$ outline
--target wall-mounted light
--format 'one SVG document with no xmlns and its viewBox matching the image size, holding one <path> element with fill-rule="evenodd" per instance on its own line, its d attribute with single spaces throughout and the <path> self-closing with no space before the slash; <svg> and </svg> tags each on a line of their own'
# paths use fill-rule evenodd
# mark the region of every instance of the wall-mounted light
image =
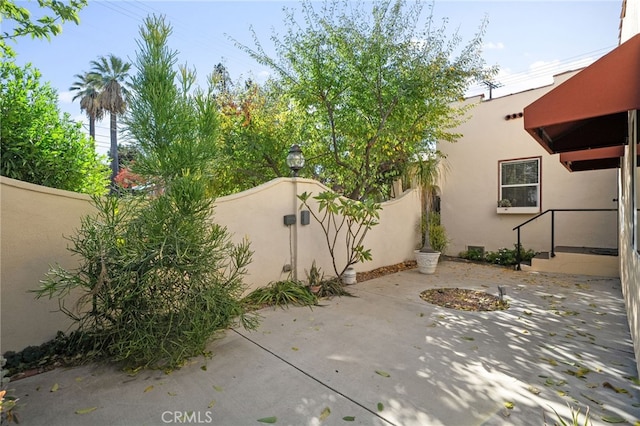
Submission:
<svg viewBox="0 0 640 426">
<path fill-rule="evenodd" d="M 298 172 L 304 167 L 305 160 L 302 151 L 298 145 L 294 143 L 291 147 L 288 153 L 286 160 L 288 167 L 292 170 L 294 178 L 298 176 Z"/>
</svg>

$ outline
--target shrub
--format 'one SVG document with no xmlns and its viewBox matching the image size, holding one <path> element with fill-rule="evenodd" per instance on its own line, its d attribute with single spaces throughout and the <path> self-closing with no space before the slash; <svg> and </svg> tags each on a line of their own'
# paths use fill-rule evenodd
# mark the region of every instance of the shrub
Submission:
<svg viewBox="0 0 640 426">
<path fill-rule="evenodd" d="M 329 279 L 324 280 L 321 282 L 319 291 L 317 293 L 317 298 L 330 298 L 334 296 L 346 296 L 353 297 L 353 295 L 347 290 L 339 277 L 334 277 Z"/>
<path fill-rule="evenodd" d="M 280 281 L 272 282 L 268 285 L 257 289 L 253 291 L 243 299 L 243 303 L 250 308 L 260 308 L 266 306 L 279 306 L 283 308 L 291 304 L 301 306 L 309 306 L 317 304 L 317 297 L 306 288 L 301 282 L 289 279 Z"/>
<path fill-rule="evenodd" d="M 485 260 L 490 263 L 503 265 L 508 266 L 517 264 L 517 257 L 518 249 L 516 244 L 513 249 L 501 248 L 496 252 L 487 252 L 485 256 Z M 529 261 L 534 257 L 536 253 L 532 250 L 524 250 L 520 245 L 520 261 Z"/>
<path fill-rule="evenodd" d="M 367 233 L 374 226 L 378 224 L 380 204 L 370 200 L 361 202 L 342 197 L 333 191 L 325 191 L 313 197 L 307 191 L 297 197 L 302 201 L 301 207 L 307 208 L 312 216 L 321 226 L 327 243 L 335 274 L 339 277 L 348 267 L 360 262 L 372 260 L 371 250 L 364 247 L 363 243 Z M 347 262 L 342 268 L 338 266 L 336 247 L 339 241 L 345 243 Z M 317 214 L 309 205 L 311 198 L 317 202 Z M 344 237 L 338 235 L 344 232 Z"/>
<path fill-rule="evenodd" d="M 429 212 L 427 218 L 423 215 L 421 223 L 421 229 L 422 239 L 421 246 L 424 245 L 424 238 L 426 226 L 429 226 L 429 241 L 432 249 L 439 252 L 444 253 L 450 241 L 447 236 L 445 227 L 441 224 L 440 217 L 440 213 L 433 211 Z"/>
<path fill-rule="evenodd" d="M 459 253 L 459 257 L 463 258 L 464 259 L 476 261 L 484 261 L 485 259 L 485 255 L 483 250 L 479 249 L 469 249 L 471 250 L 464 251 Z"/>
<path fill-rule="evenodd" d="M 102 157 L 96 154 L 95 143 L 84 135 L 80 123 L 74 123 L 68 113 L 61 114 L 57 105 L 58 99 L 55 91 L 47 82 L 41 82 L 40 72 L 29 64 L 22 67 L 11 61 L 3 60 L 0 64 L 0 132 L 2 139 L 0 146 L 0 174 L 7 177 L 48 187 L 90 194 L 104 194 L 108 186 L 109 169 L 102 163 Z"/>
<path fill-rule="evenodd" d="M 513 249 L 501 248 L 497 251 L 484 253 L 483 250 L 477 249 L 473 249 L 459 253 L 459 257 L 469 260 L 478 261 L 485 261 L 490 263 L 508 266 L 517 264 L 517 243 Z M 536 254 L 536 252 L 530 249 L 526 250 L 520 246 L 520 261 L 530 261 Z"/>
<path fill-rule="evenodd" d="M 71 251 L 80 257 L 80 266 L 71 272 L 57 266 L 51 269 L 37 295 L 64 298 L 71 290 L 78 289 L 82 295 L 75 312 L 61 306 L 109 357 L 136 367 L 152 366 L 168 369 L 178 367 L 188 358 L 203 352 L 210 339 L 219 331 L 238 321 L 250 329 L 256 325 L 256 316 L 245 316 L 241 296 L 245 287 L 242 281 L 252 255 L 247 240 L 235 245 L 227 229 L 213 222 L 212 166 L 215 162 L 219 135 L 216 106 L 211 84 L 207 90 L 195 87 L 196 73 L 184 67 L 176 70 L 176 53 L 166 45 L 172 30 L 161 17 L 148 17 L 141 28 L 135 63 L 136 75 L 132 77 L 125 126 L 141 151 L 133 171 L 141 175 L 155 191 L 139 196 L 94 198 L 97 215 L 83 218 L 80 230 L 71 239 Z"/>
<path fill-rule="evenodd" d="M 98 215 L 83 218 L 78 234 L 69 238 L 72 243 L 70 250 L 82 258 L 77 270 L 68 271 L 58 266 L 51 269 L 38 292 L 38 297 L 48 296 L 62 299 L 61 310 L 76 321 L 79 329 L 95 340 L 97 347 L 107 356 L 134 366 L 178 367 L 189 357 L 201 353 L 216 331 L 226 328 L 239 318 L 246 327 L 255 326 L 255 318 L 245 316 L 240 297 L 244 288 L 242 278 L 252 255 L 248 243 L 232 244 L 226 229 L 209 221 L 210 202 L 200 196 L 202 189 L 194 176 L 175 179 L 164 194 L 155 198 L 109 197 L 93 199 Z M 74 310 L 64 307 L 64 298 L 72 289 L 79 289 L 82 295 Z"/>
<path fill-rule="evenodd" d="M 5 377 L 9 371 L 4 369 L 7 360 L 2 356 L 0 356 L 0 425 L 5 425 L 11 422 L 19 423 L 16 411 L 18 398 L 13 396 L 13 390 L 7 388 L 10 381 L 9 377 Z"/>
</svg>

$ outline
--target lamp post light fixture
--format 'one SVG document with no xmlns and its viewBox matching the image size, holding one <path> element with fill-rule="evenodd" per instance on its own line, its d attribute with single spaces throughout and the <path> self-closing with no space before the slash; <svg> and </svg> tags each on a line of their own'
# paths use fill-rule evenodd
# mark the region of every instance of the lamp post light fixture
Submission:
<svg viewBox="0 0 640 426">
<path fill-rule="evenodd" d="M 286 160 L 288 167 L 293 171 L 293 177 L 297 177 L 299 170 L 303 168 L 305 161 L 302 151 L 298 145 L 294 143 L 289 150 Z"/>
</svg>

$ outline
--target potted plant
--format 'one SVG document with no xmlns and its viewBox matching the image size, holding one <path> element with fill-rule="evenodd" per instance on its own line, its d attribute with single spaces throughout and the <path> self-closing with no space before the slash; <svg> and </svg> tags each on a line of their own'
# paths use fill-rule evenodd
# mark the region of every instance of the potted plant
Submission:
<svg viewBox="0 0 640 426">
<path fill-rule="evenodd" d="M 433 225 L 432 221 L 426 220 L 424 239 L 424 243 L 422 248 L 414 251 L 419 272 L 425 274 L 434 274 L 442 251 L 434 250 L 431 243 L 430 229 Z"/>
<path fill-rule="evenodd" d="M 413 170 L 413 178 L 421 191 L 424 225 L 424 242 L 422 248 L 414 251 L 420 274 L 434 274 L 441 252 L 433 248 L 430 233 L 432 227 L 439 226 L 439 223 L 435 224 L 434 221 L 429 220 L 431 211 L 437 194 L 437 183 L 441 177 L 441 173 L 446 169 L 446 165 L 441 164 L 442 155 L 439 151 L 435 151 L 417 161 Z"/>
<path fill-rule="evenodd" d="M 316 261 L 313 259 L 312 265 L 309 271 L 305 271 L 307 278 L 307 285 L 312 294 L 318 294 L 322 286 L 322 282 L 324 277 L 324 275 L 321 271 L 316 265 Z"/>
</svg>

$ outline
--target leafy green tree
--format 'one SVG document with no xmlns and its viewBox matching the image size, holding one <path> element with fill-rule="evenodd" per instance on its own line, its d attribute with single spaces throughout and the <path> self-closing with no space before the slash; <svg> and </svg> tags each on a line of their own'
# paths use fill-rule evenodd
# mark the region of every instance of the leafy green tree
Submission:
<svg viewBox="0 0 640 426">
<path fill-rule="evenodd" d="M 76 93 L 72 100 L 80 99 L 80 107 L 82 111 L 84 111 L 89 119 L 89 133 L 92 139 L 95 140 L 95 122 L 102 119 L 104 115 L 104 110 L 99 101 L 99 82 L 95 75 L 90 73 L 84 73 L 75 75 L 76 80 L 72 85 L 69 90 Z"/>
<path fill-rule="evenodd" d="M 140 152 L 137 146 L 133 144 L 118 144 L 118 157 L 120 164 L 120 168 L 128 166 L 132 164 L 140 154 Z"/>
<path fill-rule="evenodd" d="M 224 195 L 249 189 L 277 177 L 289 175 L 290 171 L 286 165 L 285 160 L 289 147 L 302 138 L 303 119 L 298 108 L 290 108 L 289 100 L 281 95 L 281 91 L 275 83 L 270 81 L 262 86 L 248 80 L 244 85 L 236 85 L 234 90 L 216 96 L 221 118 L 222 137 L 221 146 L 217 158 L 215 171 L 218 178 L 215 183 L 217 194 Z"/>
<path fill-rule="evenodd" d="M 461 38 L 456 33 L 447 41 L 445 23 L 437 27 L 432 13 L 425 17 L 420 1 L 408 7 L 403 0 L 382 0 L 367 2 L 328 0 L 317 11 L 312 0 L 303 0 L 301 14 L 304 24 L 299 23 L 294 12 L 289 9 L 286 20 L 286 34 L 272 37 L 276 51 L 275 58 L 268 55 L 254 34 L 255 48 L 235 43 L 262 64 L 268 65 L 277 73 L 285 90 L 284 96 L 294 99 L 297 106 L 307 113 L 310 126 L 315 132 L 314 137 L 301 145 L 310 159 L 307 170 L 317 174 L 319 179 L 352 199 L 384 199 L 390 185 L 413 162 L 432 151 L 436 140 L 455 140 L 457 136 L 449 131 L 460 121 L 463 111 L 453 103 L 462 98 L 471 80 L 487 78 L 496 71 L 485 67 L 481 55 L 482 38 L 487 22 L 482 22 L 475 37 L 461 47 Z"/>
<path fill-rule="evenodd" d="M 246 315 L 240 298 L 244 289 L 243 278 L 252 255 L 248 242 L 234 244 L 226 228 L 212 222 L 213 202 L 210 191 L 210 173 L 218 132 L 217 110 L 211 87 L 204 91 L 193 86 L 196 74 L 183 67 L 176 70 L 177 53 L 166 46 L 172 28 L 161 17 L 148 17 L 141 28 L 128 112 L 124 123 L 141 150 L 133 168 L 155 186 L 150 196 L 128 197 L 109 196 L 95 199 L 98 215 L 84 219 L 78 234 L 71 238 L 73 251 L 82 257 L 80 268 L 71 272 L 56 266 L 50 272 L 48 278 L 38 292 L 40 296 L 63 297 L 73 288 L 81 291 L 79 312 L 65 310 L 96 343 L 96 347 L 112 358 L 134 366 L 150 366 L 168 369 L 181 366 L 187 358 L 201 353 L 217 331 L 228 327 L 238 320 L 248 327 L 255 327 L 255 317 Z"/>
<path fill-rule="evenodd" d="M 2 142 L 0 146 L 0 172 L 3 176 L 50 187 L 91 194 L 103 194 L 108 186 L 107 171 L 100 157 L 96 154 L 94 141 L 86 138 L 81 129 L 81 125 L 71 121 L 69 114 L 61 115 L 57 105 L 57 93 L 48 83 L 41 83 L 39 72 L 30 65 L 19 67 L 13 62 L 3 60 L 0 64 L 0 135 Z"/>
<path fill-rule="evenodd" d="M 58 35 L 62 30 L 61 23 L 69 21 L 79 24 L 78 12 L 89 3 L 87 0 L 70 0 L 67 5 L 64 2 L 56 0 L 38 0 L 39 7 L 44 10 L 44 15 L 37 19 L 33 20 L 28 9 L 17 5 L 18 1 L 6 0 L 0 2 L 0 22 L 5 21 L 10 22 L 10 26 L 5 23 L 4 28 L 9 28 L 9 31 L 2 31 L 0 34 L 0 57 L 7 56 L 15 56 L 15 53 L 11 47 L 7 45 L 7 41 L 15 41 L 16 39 L 27 35 L 33 38 L 45 38 L 50 41 L 51 35 Z"/>
<path fill-rule="evenodd" d="M 128 74 L 131 64 L 123 61 L 114 55 L 109 55 L 106 57 L 102 56 L 96 61 L 91 61 L 92 70 L 88 78 L 99 88 L 98 102 L 100 108 L 110 113 L 110 139 L 111 172 L 112 191 L 115 188 L 114 181 L 119 171 L 117 135 L 117 116 L 125 113 L 126 109 L 127 82 Z"/>
</svg>

